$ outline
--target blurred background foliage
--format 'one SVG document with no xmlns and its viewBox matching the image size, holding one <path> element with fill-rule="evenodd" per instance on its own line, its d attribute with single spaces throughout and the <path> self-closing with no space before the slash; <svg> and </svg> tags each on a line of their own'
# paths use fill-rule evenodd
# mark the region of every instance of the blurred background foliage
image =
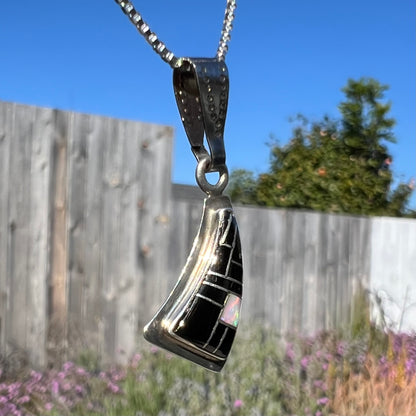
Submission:
<svg viewBox="0 0 416 416">
<path fill-rule="evenodd" d="M 299 114 L 295 119 L 295 126 L 291 140 L 286 145 L 280 145 L 278 141 L 272 139 L 270 145 L 270 165 L 268 171 L 257 175 L 250 171 L 242 169 L 231 171 L 228 193 L 234 202 L 264 206 L 307 209 L 324 212 L 367 215 L 416 217 L 416 212 L 407 208 L 414 187 L 413 182 L 403 183 L 395 181 L 392 169 L 393 160 L 386 143 L 396 143 L 394 132 L 395 120 L 389 116 L 391 104 L 384 101 L 384 94 L 388 87 L 371 78 L 362 78 L 358 80 L 350 79 L 342 90 L 346 98 L 339 105 L 340 119 L 333 119 L 325 116 L 320 120 L 311 122 Z"/>
</svg>

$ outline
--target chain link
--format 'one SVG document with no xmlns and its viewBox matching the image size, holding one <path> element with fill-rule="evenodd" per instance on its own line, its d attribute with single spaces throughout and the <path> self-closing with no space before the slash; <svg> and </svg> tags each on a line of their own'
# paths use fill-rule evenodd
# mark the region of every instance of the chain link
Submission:
<svg viewBox="0 0 416 416">
<path fill-rule="evenodd" d="M 223 24 L 220 41 L 218 47 L 217 54 L 217 58 L 221 61 L 225 60 L 225 56 L 228 51 L 228 43 L 231 39 L 232 23 L 234 19 L 234 12 L 237 6 L 236 0 L 227 0 L 227 4 L 224 17 Z"/>
<path fill-rule="evenodd" d="M 148 24 L 143 19 L 141 15 L 134 7 L 130 1 L 122 0 L 115 0 L 122 10 L 129 18 L 132 23 L 160 57 L 173 68 L 178 67 L 180 59 L 175 56 L 173 52 L 169 50 L 166 46 L 150 28 Z M 228 43 L 231 37 L 232 24 L 234 17 L 234 12 L 236 8 L 236 0 L 227 0 L 227 2 L 221 35 L 221 36 L 216 55 L 219 61 L 223 61 L 228 50 Z"/>
</svg>

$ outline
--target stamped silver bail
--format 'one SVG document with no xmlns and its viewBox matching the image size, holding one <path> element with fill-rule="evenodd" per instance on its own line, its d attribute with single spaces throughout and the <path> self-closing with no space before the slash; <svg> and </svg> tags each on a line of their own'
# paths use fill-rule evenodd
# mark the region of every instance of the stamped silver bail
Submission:
<svg viewBox="0 0 416 416">
<path fill-rule="evenodd" d="M 228 182 L 228 171 L 226 165 L 226 158 L 224 142 L 224 129 L 228 103 L 229 87 L 228 69 L 225 63 L 217 58 L 181 58 L 173 74 L 173 80 L 175 96 L 182 122 L 193 152 L 197 160 L 196 179 L 201 189 L 209 195 L 221 195 Z M 219 181 L 214 185 L 207 182 L 206 175 L 210 172 L 219 172 Z M 204 136 L 208 145 L 209 153 L 204 145 Z"/>
</svg>

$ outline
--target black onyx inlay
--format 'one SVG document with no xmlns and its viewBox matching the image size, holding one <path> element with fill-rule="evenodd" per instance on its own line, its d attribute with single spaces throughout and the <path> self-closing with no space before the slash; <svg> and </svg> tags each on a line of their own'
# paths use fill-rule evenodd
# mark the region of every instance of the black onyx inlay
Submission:
<svg viewBox="0 0 416 416">
<path fill-rule="evenodd" d="M 198 293 L 222 305 L 223 305 L 227 296 L 227 292 L 218 288 L 209 285 L 203 284 L 200 289 Z"/>
<path fill-rule="evenodd" d="M 234 279 L 235 280 L 242 281 L 241 276 L 242 278 L 242 268 L 240 263 L 236 264 L 238 263 L 231 262 L 228 275 Z"/>
<path fill-rule="evenodd" d="M 225 325 L 219 324 L 216 329 L 209 342 L 207 349 L 211 351 L 211 352 L 215 350 L 216 350 L 220 343 L 220 342 L 224 335 L 225 331 L 227 331 L 227 327 Z"/>
<path fill-rule="evenodd" d="M 232 280 L 227 279 L 225 276 L 221 276 L 212 274 L 208 274 L 206 280 L 211 283 L 218 285 L 229 291 L 241 296 L 242 294 L 242 284 L 239 283 Z"/>
<path fill-rule="evenodd" d="M 221 311 L 222 308 L 204 299 L 195 296 L 194 304 L 191 307 L 190 311 L 185 313 L 178 322 L 177 326 L 174 330 L 175 333 L 185 339 L 201 347 L 203 347 L 209 338 Z"/>
<path fill-rule="evenodd" d="M 231 349 L 236 332 L 234 329 L 229 328 L 220 346 L 217 351 L 217 354 L 220 355 L 220 354 L 226 356 L 228 355 Z"/>
<path fill-rule="evenodd" d="M 225 358 L 231 350 L 232 344 L 236 333 L 235 329 L 231 328 L 219 323 L 211 337 L 206 347 L 206 350 L 219 356 Z"/>
</svg>

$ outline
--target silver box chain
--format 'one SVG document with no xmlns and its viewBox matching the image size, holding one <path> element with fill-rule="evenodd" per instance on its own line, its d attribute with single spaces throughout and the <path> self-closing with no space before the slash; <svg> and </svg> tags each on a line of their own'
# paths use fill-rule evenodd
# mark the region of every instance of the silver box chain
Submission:
<svg viewBox="0 0 416 416">
<path fill-rule="evenodd" d="M 158 55 L 173 68 L 178 67 L 180 59 L 175 56 L 173 52 L 169 50 L 166 46 L 150 28 L 141 15 L 134 7 L 130 1 L 120 0 L 114 0 L 118 3 L 122 10 L 129 18 L 132 23 L 151 46 Z M 221 35 L 217 51 L 216 56 L 219 61 L 223 61 L 228 50 L 228 43 L 231 37 L 232 25 L 234 17 L 234 12 L 236 8 L 236 0 L 227 0 L 227 2 Z"/>
</svg>

